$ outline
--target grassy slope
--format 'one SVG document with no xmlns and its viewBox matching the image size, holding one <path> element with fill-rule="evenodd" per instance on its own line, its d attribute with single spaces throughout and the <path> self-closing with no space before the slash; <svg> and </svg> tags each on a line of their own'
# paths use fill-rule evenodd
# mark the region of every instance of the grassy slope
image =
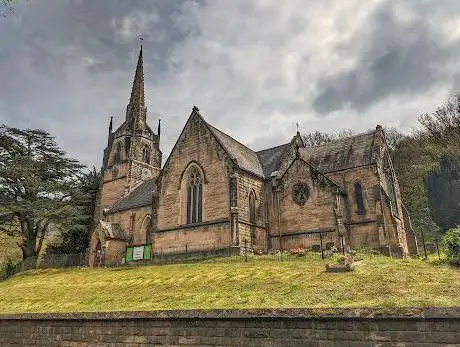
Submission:
<svg viewBox="0 0 460 347">
<path fill-rule="evenodd" d="M 137 310 L 214 308 L 322 307 L 384 307 L 407 306 L 460 306 L 460 271 L 444 265 L 418 260 L 394 260 L 375 256 L 371 259 L 367 259 L 351 273 L 325 273 L 324 264 L 307 262 L 283 263 L 261 260 L 244 263 L 216 263 L 138 267 L 111 269 L 88 269 L 36 270 L 17 275 L 10 279 L 0 283 L 0 312 L 47 312 Z"/>
</svg>

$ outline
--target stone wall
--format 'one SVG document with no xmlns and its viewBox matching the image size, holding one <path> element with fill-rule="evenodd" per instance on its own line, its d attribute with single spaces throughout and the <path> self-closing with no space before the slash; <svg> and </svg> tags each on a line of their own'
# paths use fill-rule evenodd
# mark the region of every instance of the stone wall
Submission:
<svg viewBox="0 0 460 347">
<path fill-rule="evenodd" d="M 4 347 L 13 346 L 88 346 L 109 347 L 128 346 L 135 347 L 156 345 L 199 346 L 317 346 L 325 347 L 352 346 L 362 347 L 373 346 L 423 347 L 458 346 L 460 339 L 460 308 L 400 308 L 396 309 L 328 309 L 319 310 L 297 309 L 261 310 L 235 310 L 128 312 L 65 314 L 46 314 L 0 315 L 0 345 Z"/>
<path fill-rule="evenodd" d="M 221 220 L 213 221 L 187 226 L 183 225 L 169 230 L 158 231 L 153 234 L 153 241 L 154 252 L 159 253 L 168 251 L 173 252 L 179 250 L 185 250 L 186 246 L 189 249 L 207 249 L 227 247 L 231 245 L 230 222 L 228 218 Z"/>
<path fill-rule="evenodd" d="M 117 223 L 121 225 L 122 230 L 132 238 L 134 243 L 139 244 L 146 243 L 149 235 L 147 235 L 150 224 L 150 218 L 152 211 L 151 205 L 147 205 L 136 208 L 120 211 L 115 213 L 107 214 L 105 220 L 112 223 Z"/>
<path fill-rule="evenodd" d="M 375 187 L 379 185 L 379 183 L 375 165 L 370 166 L 350 169 L 338 172 L 327 174 L 328 178 L 340 185 L 347 195 L 346 206 L 348 213 L 348 219 L 349 223 L 360 223 L 366 220 L 373 219 L 375 220 L 377 212 L 376 210 Z M 358 213 L 357 208 L 354 186 L 355 182 L 361 183 L 365 209 L 364 213 Z"/>
<path fill-rule="evenodd" d="M 229 169 L 230 161 L 222 148 L 200 117 L 194 114 L 187 123 L 168 159 L 159 178 L 158 225 L 158 230 L 173 228 L 186 223 L 186 192 L 188 179 L 186 170 L 192 165 L 199 167 L 204 180 L 203 189 L 203 222 L 225 218 L 229 218 L 230 213 L 229 198 Z"/>
<path fill-rule="evenodd" d="M 334 210 L 336 198 L 335 195 L 335 186 L 331 187 L 330 186 L 322 187 L 313 177 L 310 166 L 300 159 L 293 162 L 282 178 L 278 186 L 279 192 L 279 217 L 278 215 L 276 192 L 270 200 L 269 212 L 270 220 L 270 236 L 277 236 L 280 228 L 282 234 L 288 234 L 300 232 L 306 232 L 321 229 L 336 229 L 336 224 Z M 297 204 L 293 199 L 293 186 L 300 182 L 308 184 L 309 196 L 307 201 L 302 205 Z M 278 217 L 280 223 L 280 227 L 278 230 Z M 272 190 L 267 193 L 274 192 Z"/>
<path fill-rule="evenodd" d="M 113 176 L 111 171 L 107 171 L 103 172 L 103 181 L 100 206 L 102 211 L 106 208 L 110 208 L 125 195 L 126 190 L 127 186 L 127 178 L 124 172 L 127 166 L 119 165 L 119 166 L 123 171 L 123 176 L 117 176 L 118 178 L 114 179 L 110 178 Z"/>
</svg>

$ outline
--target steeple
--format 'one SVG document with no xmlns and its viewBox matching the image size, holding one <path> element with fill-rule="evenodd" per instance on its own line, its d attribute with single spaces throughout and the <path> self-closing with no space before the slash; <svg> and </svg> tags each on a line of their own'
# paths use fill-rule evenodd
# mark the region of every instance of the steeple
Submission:
<svg viewBox="0 0 460 347">
<path fill-rule="evenodd" d="M 138 60 L 133 83 L 132 88 L 131 95 L 129 103 L 127 107 L 126 120 L 131 129 L 142 130 L 146 127 L 146 111 L 145 107 L 144 86 L 143 59 L 142 43 L 141 45 Z"/>
</svg>

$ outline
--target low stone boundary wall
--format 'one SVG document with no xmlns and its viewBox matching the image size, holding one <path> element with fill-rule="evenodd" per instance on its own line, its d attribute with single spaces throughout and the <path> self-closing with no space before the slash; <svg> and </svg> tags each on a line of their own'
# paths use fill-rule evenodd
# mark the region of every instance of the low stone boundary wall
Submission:
<svg viewBox="0 0 460 347">
<path fill-rule="evenodd" d="M 137 346 L 167 345 L 186 346 L 317 346 L 325 347 L 340 346 L 396 346 L 401 347 L 460 346 L 460 307 L 447 308 L 352 309 L 285 309 L 263 310 L 202 310 L 133 312 L 0 315 L 0 346 Z"/>
</svg>

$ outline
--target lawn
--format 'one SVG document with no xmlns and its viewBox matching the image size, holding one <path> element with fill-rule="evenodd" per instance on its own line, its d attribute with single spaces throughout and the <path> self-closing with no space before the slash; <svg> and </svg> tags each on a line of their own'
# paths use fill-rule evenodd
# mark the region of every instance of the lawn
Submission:
<svg viewBox="0 0 460 347">
<path fill-rule="evenodd" d="M 228 263 L 224 262 L 117 268 L 107 269 L 97 268 L 35 270 L 16 275 L 0 284 L 0 312 L 6 313 L 23 312 L 54 312 L 180 309 L 306 307 L 314 308 L 341 307 L 460 306 L 460 271 L 435 261 L 391 259 L 380 256 L 374 256 L 367 259 L 351 273 L 326 273 L 322 262 L 275 262 L 263 259 L 241 262 Z"/>
</svg>

